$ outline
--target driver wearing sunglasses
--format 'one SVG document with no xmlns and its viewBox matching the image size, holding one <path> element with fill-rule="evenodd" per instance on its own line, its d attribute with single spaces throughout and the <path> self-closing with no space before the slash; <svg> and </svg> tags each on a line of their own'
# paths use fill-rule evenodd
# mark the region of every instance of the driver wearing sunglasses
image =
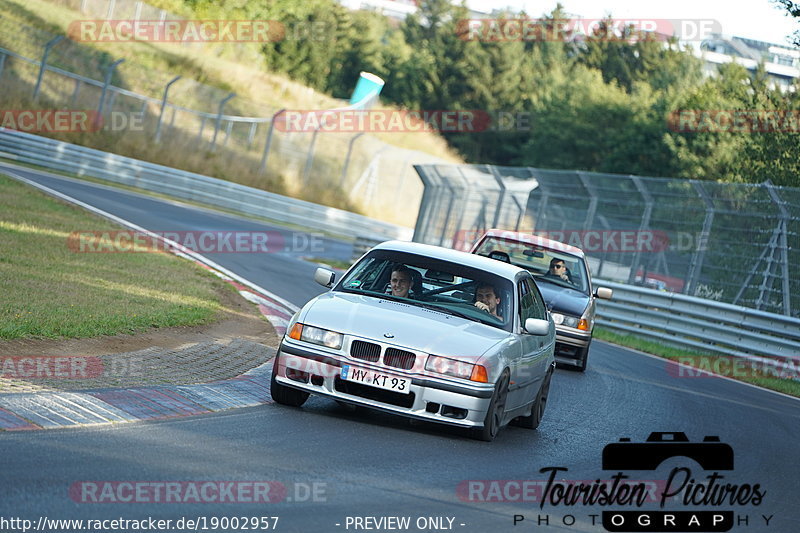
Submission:
<svg viewBox="0 0 800 533">
<path fill-rule="evenodd" d="M 545 276 L 548 277 L 559 278 L 567 282 L 571 282 L 567 273 L 565 262 L 561 259 L 557 258 L 553 258 L 550 263 L 549 270 Z"/>
</svg>

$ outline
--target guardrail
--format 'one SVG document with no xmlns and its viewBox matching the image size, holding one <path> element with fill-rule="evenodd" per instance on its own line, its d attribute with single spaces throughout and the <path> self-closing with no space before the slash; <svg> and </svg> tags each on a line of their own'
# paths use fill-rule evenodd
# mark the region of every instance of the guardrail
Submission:
<svg viewBox="0 0 800 533">
<path fill-rule="evenodd" d="M 346 211 L 284 196 L 227 181 L 130 158 L 26 133 L 0 128 L 0 157 L 81 176 L 85 175 L 143 190 L 167 195 L 174 198 L 195 202 L 236 212 L 350 237 L 361 236 L 381 241 L 392 239 L 411 240 L 413 229 L 380 221 Z"/>
<path fill-rule="evenodd" d="M 608 329 L 624 334 L 630 334 L 686 349 L 747 358 L 762 357 L 790 359 L 800 363 L 800 319 L 710 300 L 595 279 L 593 285 L 610 287 L 614 291 L 612 300 L 598 300 L 597 324 Z"/>
</svg>

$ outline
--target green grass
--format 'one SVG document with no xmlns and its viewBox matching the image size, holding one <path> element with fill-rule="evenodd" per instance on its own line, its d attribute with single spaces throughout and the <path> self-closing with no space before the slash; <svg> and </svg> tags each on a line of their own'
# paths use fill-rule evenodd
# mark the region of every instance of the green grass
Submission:
<svg viewBox="0 0 800 533">
<path fill-rule="evenodd" d="M 728 369 L 732 368 L 732 362 L 739 359 L 731 356 L 718 355 L 682 349 L 663 345 L 659 343 L 631 335 L 624 335 L 599 327 L 594 329 L 594 336 L 601 340 L 661 357 L 686 364 L 693 362 L 692 366 L 705 370 L 712 370 L 716 368 Z M 797 397 L 800 397 L 800 381 L 780 378 L 773 375 L 767 375 L 763 372 L 739 372 L 735 371 L 728 372 L 728 377 L 761 387 Z"/>
<path fill-rule="evenodd" d="M 68 237 L 72 231 L 115 230 L 119 228 L 78 208 L 60 202 L 0 174 L 0 295 L 0 339 L 29 338 L 79 338 L 141 332 L 151 328 L 198 325 L 212 322 L 221 307 L 217 293 L 225 284 L 204 270 L 171 255 L 162 253 L 79 253 L 68 248 Z"/>
<path fill-rule="evenodd" d="M 45 168 L 29 163 L 6 158 L 0 154 L 0 161 L 7 161 L 15 165 L 51 174 L 89 182 L 163 200 L 201 208 L 242 218 L 260 222 L 304 233 L 313 233 L 348 242 L 355 241 L 355 235 L 345 235 L 323 230 L 311 230 L 306 226 L 242 212 L 231 209 L 184 198 L 178 198 L 164 194 L 86 175 L 81 175 L 57 169 Z"/>
</svg>

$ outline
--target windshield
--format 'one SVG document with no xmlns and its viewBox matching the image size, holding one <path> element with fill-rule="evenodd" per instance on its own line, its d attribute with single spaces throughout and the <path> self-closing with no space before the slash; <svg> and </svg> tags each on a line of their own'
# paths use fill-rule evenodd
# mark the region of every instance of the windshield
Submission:
<svg viewBox="0 0 800 533">
<path fill-rule="evenodd" d="M 580 257 L 563 251 L 531 243 L 526 243 L 514 240 L 489 236 L 484 239 L 475 253 L 488 257 L 493 252 L 501 252 L 507 254 L 512 264 L 526 269 L 533 275 L 537 282 L 543 281 L 556 285 L 571 288 L 589 295 L 589 276 L 584 260 Z"/>
<path fill-rule="evenodd" d="M 459 264 L 401 252 L 384 250 L 373 250 L 351 269 L 333 290 L 396 300 L 409 304 L 435 310 L 510 331 L 513 313 L 512 282 L 495 274 Z"/>
</svg>

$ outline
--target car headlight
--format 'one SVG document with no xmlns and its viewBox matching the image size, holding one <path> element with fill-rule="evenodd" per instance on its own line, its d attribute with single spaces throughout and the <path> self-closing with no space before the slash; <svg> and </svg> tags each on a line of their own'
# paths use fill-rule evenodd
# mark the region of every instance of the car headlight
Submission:
<svg viewBox="0 0 800 533">
<path fill-rule="evenodd" d="M 588 323 L 586 320 L 571 316 L 558 313 L 551 313 L 553 320 L 556 325 L 562 325 L 574 328 L 584 329 L 588 329 Z M 581 324 L 585 326 L 584 328 L 580 328 Z"/>
<path fill-rule="evenodd" d="M 293 325 L 289 335 L 290 338 L 324 346 L 339 350 L 342 346 L 344 336 L 340 333 L 304 324 L 298 322 Z"/>
<path fill-rule="evenodd" d="M 481 365 L 474 364 L 439 356 L 432 355 L 427 358 L 425 368 L 426 370 L 458 378 L 481 382 L 488 382 L 488 374 L 486 368 Z"/>
</svg>

